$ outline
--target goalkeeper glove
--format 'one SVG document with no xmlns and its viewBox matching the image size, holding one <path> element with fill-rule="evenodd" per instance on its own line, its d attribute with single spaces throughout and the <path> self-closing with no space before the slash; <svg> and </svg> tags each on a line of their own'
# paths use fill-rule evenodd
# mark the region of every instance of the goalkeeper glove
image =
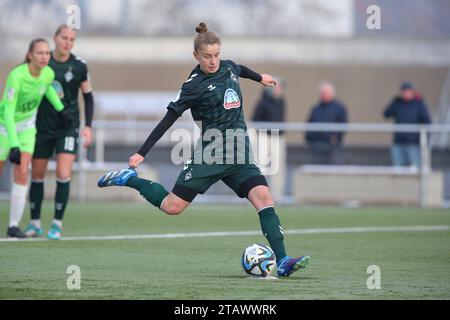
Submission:
<svg viewBox="0 0 450 320">
<path fill-rule="evenodd" d="M 10 152 L 9 157 L 10 162 L 14 164 L 20 165 L 21 161 L 21 152 L 19 148 L 17 147 L 13 147 L 15 148 L 11 148 Z"/>
</svg>

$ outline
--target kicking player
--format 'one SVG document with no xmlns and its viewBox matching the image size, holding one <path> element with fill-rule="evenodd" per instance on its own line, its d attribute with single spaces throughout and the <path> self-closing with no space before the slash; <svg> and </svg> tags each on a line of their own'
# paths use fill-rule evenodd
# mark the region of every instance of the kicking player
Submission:
<svg viewBox="0 0 450 320">
<path fill-rule="evenodd" d="M 216 34 L 208 30 L 203 22 L 195 29 L 198 34 L 194 41 L 194 56 L 198 64 L 183 85 L 177 98 L 169 104 L 167 113 L 149 136 L 138 152 L 129 158 L 129 168 L 110 172 L 101 177 L 98 183 L 98 187 L 117 186 L 127 186 L 138 190 L 145 199 L 169 215 L 178 215 L 191 203 L 197 194 L 202 194 L 217 181 L 221 180 L 231 188 L 239 197 L 248 199 L 258 212 L 262 230 L 276 256 L 279 276 L 288 276 L 297 270 L 307 266 L 310 256 L 290 257 L 286 253 L 282 228 L 274 207 L 274 203 L 265 178 L 258 167 L 251 161 L 249 140 L 245 133 L 244 146 L 238 147 L 239 143 L 232 143 L 235 147 L 230 149 L 228 141 L 234 142 L 235 137 L 229 138 L 227 131 L 247 133 L 242 106 L 242 97 L 238 77 L 250 79 L 267 86 L 272 86 L 276 83 L 270 75 L 257 73 L 242 65 L 238 65 L 231 61 L 220 59 L 221 41 Z M 139 178 L 134 168 L 143 162 L 145 156 L 151 148 L 186 109 L 190 109 L 194 120 L 201 121 L 203 141 L 195 147 L 204 150 L 221 144 L 223 154 L 216 149 L 214 156 L 215 163 L 209 163 L 209 160 L 196 161 L 197 150 L 194 150 L 194 157 L 184 167 L 170 193 L 161 185 L 156 182 Z M 213 135 L 221 132 L 227 138 L 207 139 L 206 135 Z"/>
<path fill-rule="evenodd" d="M 28 178 L 28 169 L 35 146 L 36 127 L 35 122 L 37 110 L 44 95 L 48 99 L 63 123 L 69 122 L 70 116 L 58 96 L 51 84 L 55 77 L 53 70 L 48 65 L 50 57 L 50 51 L 48 43 L 45 39 L 35 39 L 30 43 L 25 62 L 15 67 L 8 75 L 3 97 L 0 103 L 0 174 L 7 157 L 14 165 L 14 179 L 11 190 L 9 226 L 7 230 L 7 237 L 25 238 L 26 236 L 19 227 L 26 201 Z"/>
<path fill-rule="evenodd" d="M 70 185 L 73 163 L 77 154 L 80 119 L 80 115 L 78 103 L 78 93 L 81 88 L 84 100 L 85 114 L 85 126 L 81 131 L 81 135 L 84 139 L 84 147 L 88 147 L 92 141 L 92 132 L 91 128 L 94 106 L 92 91 L 86 62 L 71 53 L 76 37 L 76 31 L 63 24 L 56 31 L 54 37 L 55 49 L 51 53 L 49 65 L 54 71 L 56 75 L 53 85 L 71 116 L 72 121 L 69 126 L 62 126 L 57 114 L 47 99 L 43 99 L 37 115 L 36 124 L 37 130 L 36 143 L 32 161 L 32 180 L 30 188 L 30 200 L 31 220 L 24 233 L 30 237 L 42 236 L 43 232 L 40 221 L 42 204 L 44 196 L 44 180 L 49 159 L 56 151 L 56 184 L 54 218 L 47 235 L 49 239 L 56 240 L 60 239 L 61 235 L 63 217 L 69 198 Z"/>
</svg>

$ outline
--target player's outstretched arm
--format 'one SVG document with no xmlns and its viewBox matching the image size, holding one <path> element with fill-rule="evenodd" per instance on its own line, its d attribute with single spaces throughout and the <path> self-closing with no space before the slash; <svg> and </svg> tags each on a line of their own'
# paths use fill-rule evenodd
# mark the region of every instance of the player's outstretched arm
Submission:
<svg viewBox="0 0 450 320">
<path fill-rule="evenodd" d="M 275 86 L 275 80 L 270 75 L 266 74 L 260 74 L 243 65 L 239 65 L 240 69 L 240 77 L 250 79 L 254 81 L 259 82 L 265 86 Z"/>
<path fill-rule="evenodd" d="M 262 80 L 260 81 L 264 86 L 268 86 L 273 87 L 276 85 L 276 81 L 271 77 L 273 76 L 266 74 L 261 74 Z"/>
</svg>

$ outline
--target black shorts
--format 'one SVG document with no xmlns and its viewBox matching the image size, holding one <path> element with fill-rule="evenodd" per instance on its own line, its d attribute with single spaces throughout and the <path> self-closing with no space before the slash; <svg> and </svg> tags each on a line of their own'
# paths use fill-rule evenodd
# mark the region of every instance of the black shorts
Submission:
<svg viewBox="0 0 450 320">
<path fill-rule="evenodd" d="M 38 131 L 36 138 L 35 148 L 33 158 L 41 158 L 47 159 L 52 157 L 55 151 L 56 154 L 63 153 L 73 154 L 76 155 L 78 150 L 78 133 L 74 131 L 61 136 L 57 136 L 53 137 L 40 135 Z"/>
<path fill-rule="evenodd" d="M 193 200 L 198 193 L 203 194 L 209 189 L 209 187 L 218 181 L 221 180 L 236 193 L 239 197 L 243 198 L 247 197 L 250 190 L 254 187 L 260 185 L 267 185 L 266 179 L 261 173 L 260 169 L 254 164 L 223 164 L 219 165 L 197 164 L 186 164 L 178 178 L 172 192 L 184 200 L 190 202 Z"/>
</svg>

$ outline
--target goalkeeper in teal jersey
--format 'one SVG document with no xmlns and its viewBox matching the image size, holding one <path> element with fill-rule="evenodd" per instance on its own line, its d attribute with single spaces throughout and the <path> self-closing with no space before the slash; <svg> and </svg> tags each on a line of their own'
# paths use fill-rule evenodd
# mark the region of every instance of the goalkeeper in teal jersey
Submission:
<svg viewBox="0 0 450 320">
<path fill-rule="evenodd" d="M 37 132 L 35 148 L 32 161 L 32 178 L 29 197 L 30 201 L 31 220 L 24 232 L 28 237 L 37 237 L 43 235 L 44 231 L 41 227 L 41 209 L 44 196 L 44 180 L 49 159 L 56 153 L 56 186 L 54 206 L 54 218 L 46 236 L 54 241 L 61 238 L 63 216 L 69 199 L 70 186 L 73 164 L 77 153 L 79 135 L 83 137 L 84 147 L 88 147 L 91 143 L 92 139 L 91 125 L 94 105 L 87 65 L 84 61 L 71 53 L 76 37 L 76 31 L 65 25 L 61 25 L 56 31 L 53 38 L 56 47 L 51 53 L 49 65 L 55 72 L 55 79 L 52 84 L 63 102 L 72 120 L 68 126 L 62 125 L 57 114 L 48 99 L 43 99 L 39 108 L 36 121 Z M 81 88 L 84 100 L 85 125 L 79 134 L 80 121 L 80 109 L 78 103 L 78 95 Z"/>
<path fill-rule="evenodd" d="M 267 86 L 274 86 L 275 82 L 270 75 L 257 73 L 244 66 L 236 64 L 229 60 L 220 60 L 220 40 L 215 33 L 208 31 L 205 24 L 201 23 L 196 29 L 198 34 L 194 41 L 194 57 L 199 63 L 184 83 L 177 98 L 167 106 L 168 112 L 152 132 L 137 153 L 129 158 L 129 168 L 110 172 L 101 177 L 98 182 L 98 187 L 117 186 L 127 186 L 138 190 L 143 197 L 152 204 L 169 215 L 178 215 L 191 203 L 197 194 L 206 192 L 208 188 L 220 179 L 241 198 L 247 198 L 257 210 L 263 234 L 267 239 L 276 256 L 278 276 L 285 277 L 306 266 L 310 260 L 309 256 L 292 257 L 287 255 L 284 244 L 283 230 L 275 210 L 273 200 L 265 178 L 252 160 L 246 126 L 242 106 L 242 96 L 239 83 L 239 77 L 253 80 Z M 201 123 L 203 141 L 197 144 L 193 157 L 184 167 L 170 193 L 161 185 L 156 182 L 139 178 L 134 168 L 143 162 L 145 156 L 154 144 L 187 109 L 191 111 L 193 118 Z M 203 150 L 203 155 L 208 155 L 207 150 L 214 150 L 211 157 L 196 159 L 197 149 Z M 242 142 L 234 143 L 235 137 Z"/>
<path fill-rule="evenodd" d="M 68 123 L 70 118 L 56 92 L 51 84 L 55 77 L 53 70 L 48 65 L 50 54 L 49 45 L 45 39 L 35 39 L 30 43 L 24 64 L 15 67 L 8 75 L 2 101 L 0 103 L 0 174 L 7 157 L 14 165 L 14 179 L 11 191 L 10 219 L 7 233 L 8 237 L 24 238 L 25 234 L 20 230 L 19 225 L 26 202 L 28 169 L 35 146 L 36 127 L 35 122 L 37 110 L 41 101 L 44 96 L 50 101 L 61 117 L 62 123 Z"/>
</svg>

